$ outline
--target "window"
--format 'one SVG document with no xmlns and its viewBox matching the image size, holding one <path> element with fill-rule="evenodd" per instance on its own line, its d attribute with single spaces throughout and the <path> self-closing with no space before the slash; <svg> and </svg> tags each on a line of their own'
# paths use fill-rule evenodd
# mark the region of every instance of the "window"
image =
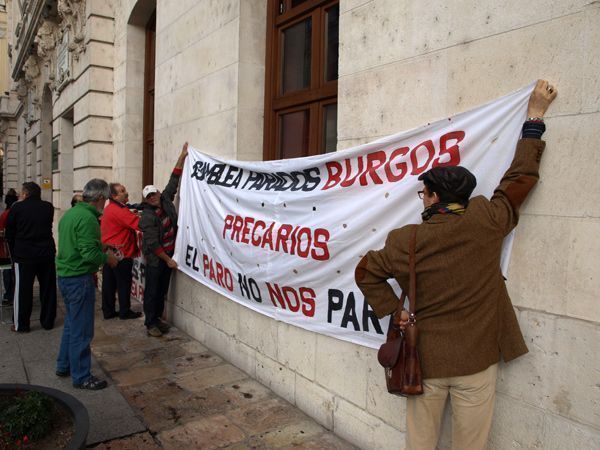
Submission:
<svg viewBox="0 0 600 450">
<path fill-rule="evenodd" d="M 335 151 L 337 143 L 337 104 L 339 5 L 338 0 L 269 0 L 268 5 L 264 146 L 264 159 L 268 160 L 306 156 Z"/>
<path fill-rule="evenodd" d="M 51 170 L 54 171 L 58 171 L 59 167 L 59 143 L 58 139 L 54 139 L 51 144 Z"/>
</svg>

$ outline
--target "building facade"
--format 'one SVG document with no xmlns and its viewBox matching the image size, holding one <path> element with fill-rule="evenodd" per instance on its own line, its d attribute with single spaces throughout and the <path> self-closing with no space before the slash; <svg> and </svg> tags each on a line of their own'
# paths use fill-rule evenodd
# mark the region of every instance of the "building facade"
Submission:
<svg viewBox="0 0 600 450">
<path fill-rule="evenodd" d="M 549 111 L 541 182 L 525 205 L 516 238 L 507 284 L 531 353 L 499 369 L 497 404 L 489 448 L 537 448 L 580 449 L 600 447 L 600 407 L 598 343 L 600 339 L 600 310 L 597 306 L 600 216 L 592 195 L 600 190 L 600 157 L 594 146 L 600 135 L 600 4 L 586 0 L 537 0 L 533 2 L 358 0 L 6 0 L 10 86 L 0 100 L 0 141 L 3 151 L 3 190 L 29 180 L 37 181 L 60 213 L 90 177 L 125 183 L 136 202 L 145 183 L 164 185 L 183 142 L 226 159 L 257 160 L 307 155 L 343 149 L 464 111 L 521 87 L 540 77 L 557 84 L 560 96 Z M 174 276 L 168 307 L 169 318 L 181 328 L 344 438 L 363 448 L 403 448 L 405 401 L 387 394 L 375 351 L 277 322 L 236 304 L 179 273 Z M 449 448 L 449 421 L 445 419 L 441 448 Z"/>
</svg>

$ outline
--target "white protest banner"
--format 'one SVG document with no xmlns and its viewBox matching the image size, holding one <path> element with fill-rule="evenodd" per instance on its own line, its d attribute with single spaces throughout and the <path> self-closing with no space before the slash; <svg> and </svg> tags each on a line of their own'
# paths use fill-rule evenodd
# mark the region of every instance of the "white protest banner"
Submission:
<svg viewBox="0 0 600 450">
<path fill-rule="evenodd" d="M 143 304 L 145 285 L 145 258 L 140 250 L 137 255 L 133 258 L 132 270 L 131 299 L 135 300 Z M 142 249 L 142 232 L 136 232 L 137 248 Z"/>
<path fill-rule="evenodd" d="M 270 317 L 313 331 L 377 349 L 384 340 L 388 319 L 378 321 L 354 283 L 354 268 L 368 250 L 381 248 L 389 231 L 409 223 L 420 223 L 423 205 L 416 192 L 423 186 L 417 179 L 420 174 L 433 167 L 443 165 L 464 165 L 477 176 L 478 184 L 474 195 L 491 195 L 511 161 L 525 116 L 528 100 L 533 84 L 514 93 L 472 110 L 422 127 L 339 152 L 303 158 L 264 162 L 224 161 L 190 148 L 182 176 L 179 226 L 175 257 L 181 271 L 232 300 Z M 505 264 L 509 256 L 505 248 Z"/>
</svg>

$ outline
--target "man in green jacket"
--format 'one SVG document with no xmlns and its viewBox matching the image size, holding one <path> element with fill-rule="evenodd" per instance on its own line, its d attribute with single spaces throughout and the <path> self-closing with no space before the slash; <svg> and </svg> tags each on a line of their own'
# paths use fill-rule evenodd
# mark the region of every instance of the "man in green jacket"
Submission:
<svg viewBox="0 0 600 450">
<path fill-rule="evenodd" d="M 108 184 L 102 179 L 92 179 L 83 187 L 83 201 L 76 204 L 64 214 L 58 225 L 58 251 L 56 259 L 56 266 L 58 277 L 58 284 L 65 303 L 66 313 L 62 338 L 57 360 L 56 375 L 60 377 L 71 376 L 74 388 L 97 390 L 105 388 L 108 383 L 91 375 L 91 351 L 90 346 L 94 332 L 94 317 L 95 287 L 93 275 L 104 262 L 115 268 L 119 260 L 110 252 L 102 253 L 100 226 L 98 220 L 109 194 Z"/>
</svg>

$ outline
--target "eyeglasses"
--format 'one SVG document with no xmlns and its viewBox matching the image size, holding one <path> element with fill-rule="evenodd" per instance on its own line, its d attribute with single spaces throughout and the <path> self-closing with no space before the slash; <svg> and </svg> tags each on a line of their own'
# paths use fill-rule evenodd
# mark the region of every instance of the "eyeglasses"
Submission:
<svg viewBox="0 0 600 450">
<path fill-rule="evenodd" d="M 422 199 L 424 198 L 424 190 L 421 190 L 417 192 L 419 198 Z"/>
</svg>

